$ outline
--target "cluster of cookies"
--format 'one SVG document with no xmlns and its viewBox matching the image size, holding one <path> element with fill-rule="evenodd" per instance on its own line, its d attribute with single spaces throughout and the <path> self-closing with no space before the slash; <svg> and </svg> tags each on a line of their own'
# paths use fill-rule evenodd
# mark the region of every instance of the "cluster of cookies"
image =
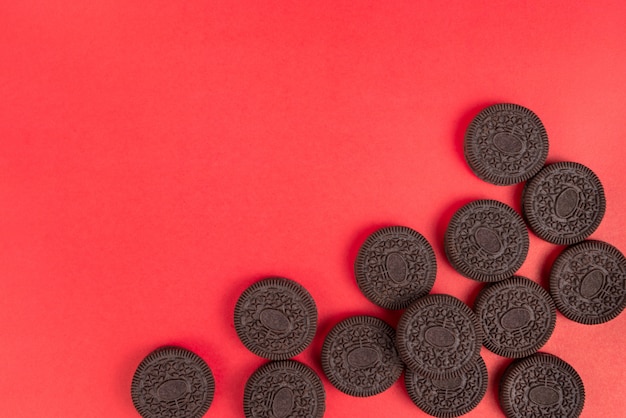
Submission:
<svg viewBox="0 0 626 418">
<path fill-rule="evenodd" d="M 363 294 L 376 305 L 393 310 L 404 309 L 396 330 L 381 319 L 370 316 L 352 316 L 336 324 L 325 337 L 321 354 L 322 370 L 333 386 L 351 396 L 371 396 L 387 390 L 405 372 L 405 385 L 410 398 L 423 411 L 437 417 L 455 417 L 469 412 L 482 400 L 487 388 L 487 369 L 479 353 L 482 346 L 499 355 L 514 359 L 500 381 L 500 404 L 508 417 L 579 417 L 585 398 L 583 383 L 575 369 L 554 355 L 537 352 L 549 339 L 555 327 L 556 308 L 568 318 L 584 324 L 600 324 L 618 316 L 626 305 L 626 259 L 616 248 L 602 241 L 584 241 L 598 227 L 605 211 L 604 190 L 596 175 L 584 165 L 570 162 L 545 165 L 548 152 L 547 134 L 540 120 L 532 111 L 514 104 L 498 104 L 485 109 L 472 121 L 465 138 L 465 156 L 472 170 L 483 180 L 502 186 L 527 181 L 522 198 L 523 217 L 503 203 L 493 200 L 476 200 L 464 206 L 454 214 L 445 233 L 445 252 L 450 263 L 461 275 L 486 284 L 477 297 L 472 309 L 454 296 L 430 293 L 435 281 L 437 265 L 433 248 L 421 234 L 403 225 L 383 228 L 370 235 L 360 248 L 355 264 L 356 281 Z M 245 385 L 243 406 L 246 417 L 322 417 L 325 410 L 325 389 L 319 377 L 310 367 L 292 359 L 312 343 L 317 329 L 317 306 L 308 291 L 295 281 L 272 276 L 253 284 L 240 295 L 234 310 L 235 329 L 242 343 L 254 354 L 270 360 L 253 373 Z M 214 379 L 206 363 L 195 354 L 177 347 L 164 347 L 150 354 L 138 367 L 132 385 L 132 400 L 142 417 L 202 417 L 213 400 Z M 513 275 L 527 258 L 529 247 L 527 224 L 538 237 L 556 244 L 569 245 L 556 259 L 550 274 L 550 293 L 528 278 Z"/>
</svg>

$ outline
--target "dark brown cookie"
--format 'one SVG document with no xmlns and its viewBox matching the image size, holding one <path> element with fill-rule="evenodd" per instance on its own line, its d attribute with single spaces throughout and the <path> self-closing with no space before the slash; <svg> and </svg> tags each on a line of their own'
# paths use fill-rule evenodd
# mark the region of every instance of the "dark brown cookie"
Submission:
<svg viewBox="0 0 626 418">
<path fill-rule="evenodd" d="M 385 322 L 377 318 L 369 316 L 354 316 L 340 322 L 334 326 L 325 339 L 322 350 L 321 359 L 323 371 L 332 384 L 341 391 L 349 395 L 363 397 L 375 395 L 386 390 L 398 380 L 404 368 L 395 346 L 395 330 Z"/>
<path fill-rule="evenodd" d="M 515 276 L 508 279 L 488 286 L 481 290 L 475 302 L 474 309 L 480 321 L 484 337 L 483 345 L 491 351 L 501 356 L 512 358 L 522 358 L 534 353 L 546 343 L 554 330 L 556 318 L 556 309 L 551 297 L 543 288 L 536 283 L 524 277 Z"/>
<path fill-rule="evenodd" d="M 550 276 L 550 291 L 558 309 L 563 315 L 572 320 L 584 324 L 598 324 L 606 322 L 618 316 L 626 306 L 626 260 L 623 254 L 616 248 L 606 242 L 589 240 L 569 247 L 560 254 L 553 265 Z"/>
<path fill-rule="evenodd" d="M 449 295 L 438 294 L 426 296 L 416 301 L 403 313 L 398 324 L 396 340 L 399 354 L 406 366 L 426 377 L 438 379 L 444 379 L 458 376 L 472 367 L 479 355 L 483 337 L 479 322 L 473 311 L 459 299 Z"/>
<path fill-rule="evenodd" d="M 358 286 L 367 298 L 374 303 L 386 309 L 404 309 L 415 300 L 428 294 L 433 287 L 437 270 L 435 254 L 430 244 L 422 235 L 410 228 L 401 226 L 393 226 L 380 229 L 369 236 L 361 247 L 355 262 L 355 273 Z"/>
<path fill-rule="evenodd" d="M 541 238 L 549 242 L 561 245 L 569 245 L 584 240 L 596 230 L 604 216 L 606 204 L 603 186 L 597 176 L 588 168 L 582 164 L 571 162 L 562 162 L 545 166 L 538 174 L 527 182 L 522 195 L 522 212 L 533 232 Z"/>
<path fill-rule="evenodd" d="M 453 267 L 460 273 L 469 278 L 484 282 L 495 282 L 511 277 L 521 266 L 526 258 L 529 246 L 529 235 L 523 220 L 512 208 L 498 201 L 492 200 L 476 200 L 462 207 L 453 215 L 445 234 L 445 249 L 447 257 Z"/>
<path fill-rule="evenodd" d="M 243 407 L 246 418 L 320 418 L 324 415 L 325 407 L 325 392 L 321 381 L 317 374 L 309 367 L 295 360 L 283 360 L 270 362 L 262 366 L 253 373 L 247 382 L 244 391 Z"/>
<path fill-rule="evenodd" d="M 259 356 L 273 360 L 282 360 L 290 358 L 302 352 L 312 341 L 316 331 L 317 323 L 317 310 L 313 299 L 304 287 L 292 280 L 283 278 L 268 278 L 255 283 L 246 289 L 239 298 L 235 307 L 234 320 L 236 332 L 243 343 L 250 351 Z"/>
<path fill-rule="evenodd" d="M 165 347 L 156 350 L 149 354 L 139 365 L 132 380 L 131 395 L 135 407 L 141 416 L 145 418 L 200 418 L 206 413 L 212 403 L 215 387 L 214 379 L 211 371 L 205 362 L 199 356 L 188 350 L 177 347 Z"/>
<path fill-rule="evenodd" d="M 544 166 L 548 153 L 549 144 L 545 129 L 540 119 L 530 109 L 514 104 L 503 103 L 490 106 L 481 111 L 472 121 L 465 134 L 464 149 L 465 158 L 473 172 L 484 181 L 498 185 L 509 185 L 524 181 L 535 175 Z"/>
<path fill-rule="evenodd" d="M 461 416 L 475 408 L 485 395 L 487 389 L 488 379 L 487 369 L 483 359 L 479 356 L 473 366 L 458 376 L 446 379 L 433 379 L 427 378 L 407 368 L 405 375 L 405 384 L 408 394 L 415 405 L 428 414 L 440 418 L 449 418 Z"/>
<path fill-rule="evenodd" d="M 580 377 L 573 367 L 559 358 L 550 354 L 538 353 L 526 358 L 513 362 L 506 370 L 501 380 L 500 391 L 500 404 L 508 418 L 534 418 L 538 417 L 555 418 L 570 418 L 579 417 L 583 409 L 585 397 L 584 385 Z"/>
</svg>

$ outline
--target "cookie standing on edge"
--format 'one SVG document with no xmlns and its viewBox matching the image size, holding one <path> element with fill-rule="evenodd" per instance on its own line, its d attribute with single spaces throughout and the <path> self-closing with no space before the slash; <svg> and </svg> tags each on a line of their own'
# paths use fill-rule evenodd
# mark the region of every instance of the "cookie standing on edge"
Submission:
<svg viewBox="0 0 626 418">
<path fill-rule="evenodd" d="M 254 283 L 243 292 L 236 304 L 234 315 L 234 323 L 236 331 L 243 344 L 256 355 L 273 360 L 282 360 L 290 358 L 302 352 L 313 340 L 317 326 L 317 310 L 314 300 L 304 287 L 292 280 L 284 278 L 269 278 Z"/>
<path fill-rule="evenodd" d="M 522 196 L 522 212 L 531 230 L 542 239 L 558 245 L 569 245 L 584 240 L 596 230 L 604 216 L 606 204 L 603 186 L 593 171 L 581 164 L 573 162 L 561 162 L 546 166 L 534 177 L 526 183 Z"/>
<path fill-rule="evenodd" d="M 513 362 L 506 370 L 501 380 L 500 389 L 500 405 L 508 418 L 533 418 L 537 417 L 556 418 L 572 418 L 579 417 L 584 406 L 585 394 L 584 386 L 580 377 L 573 367 L 561 359 L 553 355 L 542 353 L 538 353 L 526 358 Z"/>
<path fill-rule="evenodd" d="M 521 216 L 510 207 L 501 202 L 493 200 L 476 200 L 460 208 L 453 216 L 445 233 L 444 246 L 447 257 L 451 265 L 460 273 L 466 277 L 483 282 L 495 282 L 511 277 L 521 266 L 526 258 L 529 246 L 529 240 L 528 231 Z"/>
<path fill-rule="evenodd" d="M 165 347 L 156 350 L 149 354 L 139 365 L 134 375 L 131 387 L 131 396 L 135 407 L 143 418 L 200 418 L 206 413 L 212 402 L 215 389 L 214 378 L 210 369 L 203 359 L 191 351 L 177 347 Z"/>
<path fill-rule="evenodd" d="M 503 357 L 516 358 L 525 357 L 536 352 L 548 341 L 555 327 L 556 317 L 556 309 L 553 301 L 549 294 L 538 284 L 524 277 L 516 276 L 490 285 L 481 290 L 475 302 L 474 309 L 481 324 L 484 337 L 484 344 L 487 349 Z"/>
<path fill-rule="evenodd" d="M 626 260 L 623 254 L 616 248 L 606 242 L 591 240 L 568 247 L 556 259 L 550 272 L 550 291 L 557 307 L 564 316 L 574 321 L 584 324 L 598 324 L 606 322 L 618 316 L 626 306 Z"/>
<path fill-rule="evenodd" d="M 335 325 L 326 337 L 322 349 L 321 360 L 323 371 L 331 383 L 339 390 L 349 395 L 360 397 L 373 396 L 386 390 L 398 380 L 404 368 L 395 346 L 395 330 L 381 319 L 369 316 L 355 316 L 344 320 Z"/>
<path fill-rule="evenodd" d="M 482 110 L 472 121 L 465 134 L 464 147 L 465 158 L 473 172 L 483 180 L 496 185 L 510 185 L 524 181 L 535 175 L 544 166 L 548 153 L 549 144 L 546 131 L 540 119 L 530 109 L 514 104 L 504 103 L 490 106 Z"/>
<path fill-rule="evenodd" d="M 387 309 L 403 309 L 407 307 L 415 300 L 428 294 L 433 287 L 437 270 L 435 254 L 430 244 L 422 235 L 410 228 L 401 226 L 393 226 L 380 229 L 369 236 L 361 247 L 355 262 L 355 273 L 357 284 L 366 297 L 375 304 Z"/>
<path fill-rule="evenodd" d="M 317 374 L 309 367 L 295 360 L 284 360 L 270 362 L 262 366 L 254 372 L 248 380 L 245 387 L 243 405 L 245 418 L 320 418 L 324 415 L 325 407 L 325 392 L 321 381 Z"/>
</svg>

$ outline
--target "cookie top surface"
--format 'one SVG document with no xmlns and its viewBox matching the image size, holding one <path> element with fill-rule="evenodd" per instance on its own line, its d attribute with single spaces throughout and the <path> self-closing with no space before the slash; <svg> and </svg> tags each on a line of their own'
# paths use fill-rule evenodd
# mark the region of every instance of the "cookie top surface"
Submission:
<svg viewBox="0 0 626 418">
<path fill-rule="evenodd" d="M 480 291 L 475 303 L 474 308 L 482 327 L 485 347 L 498 355 L 511 358 L 522 358 L 534 353 L 546 343 L 554 330 L 556 319 L 556 308 L 548 292 L 536 283 L 524 277 L 516 276 L 488 286 Z"/>
<path fill-rule="evenodd" d="M 165 347 L 156 350 L 151 353 L 140 363 L 133 377 L 131 388 L 131 396 L 135 407 L 143 418 L 200 418 L 206 413 L 212 403 L 215 387 L 214 376 L 204 360 L 189 350 L 176 347 Z"/>
<path fill-rule="evenodd" d="M 245 387 L 243 403 L 245 418 L 320 418 L 324 415 L 325 407 L 325 392 L 321 380 L 311 368 L 295 360 L 270 361 L 255 371 L 248 380 Z"/>
<path fill-rule="evenodd" d="M 549 242 L 561 245 L 569 245 L 583 240 L 596 230 L 604 216 L 606 204 L 603 186 L 595 173 L 582 164 L 571 162 L 561 162 L 545 166 L 535 177 L 528 181 L 524 189 L 522 199 L 522 211 L 532 231 L 541 238 Z"/>
<path fill-rule="evenodd" d="M 498 185 L 509 185 L 524 181 L 535 175 L 544 166 L 548 153 L 549 144 L 546 131 L 540 119 L 530 109 L 514 104 L 503 103 L 490 106 L 484 109 L 475 117 L 466 131 L 464 143 L 464 154 L 469 166 L 476 175 L 483 180 Z"/>
<path fill-rule="evenodd" d="M 293 280 L 282 278 L 269 278 L 257 282 L 246 289 L 241 295 L 235 306 L 234 321 L 236 331 L 243 344 L 256 355 L 273 360 L 282 360 L 290 358 L 302 352 L 312 341 L 316 331 L 317 323 L 317 309 L 313 299 L 306 289 Z"/>
<path fill-rule="evenodd" d="M 500 386 L 500 404 L 508 418 L 531 418 L 540 417 L 553 418 L 576 417 L 580 416 L 584 405 L 585 395 L 584 386 L 580 377 L 573 367 L 559 358 L 550 354 L 538 353 L 526 358 L 513 362 L 506 370 L 502 378 Z"/>
<path fill-rule="evenodd" d="M 409 369 L 406 370 L 405 379 L 405 384 L 408 394 L 415 405 L 428 414 L 440 418 L 449 418 L 461 416 L 475 408 L 485 395 L 487 389 L 488 379 L 487 369 L 483 359 L 479 356 L 473 366 L 458 376 L 446 379 L 433 379 L 427 378 Z"/>
<path fill-rule="evenodd" d="M 574 321 L 584 324 L 598 324 L 606 322 L 618 316 L 626 306 L 626 261 L 624 255 L 616 248 L 606 242 L 590 240 L 566 248 L 557 258 L 552 267 L 550 275 L 550 292 L 559 311 L 566 317 Z"/>
<path fill-rule="evenodd" d="M 470 368 L 479 356 L 483 337 L 479 322 L 473 311 L 459 299 L 449 295 L 436 294 L 426 296 L 416 301 L 403 313 L 398 324 L 396 340 L 399 354 L 407 367 L 426 377 L 439 379 L 459 376 Z"/>
<path fill-rule="evenodd" d="M 388 389 L 398 380 L 404 368 L 395 346 L 395 330 L 385 322 L 377 318 L 369 316 L 355 316 L 344 320 L 335 325 L 326 337 L 322 349 L 321 359 L 323 371 L 329 380 L 337 389 L 351 396 L 363 397 L 375 395 Z"/>
<path fill-rule="evenodd" d="M 369 236 L 361 247 L 355 262 L 355 274 L 358 286 L 367 298 L 374 303 L 387 309 L 403 309 L 407 307 L 415 300 L 428 294 L 433 287 L 437 270 L 435 254 L 430 244 L 422 235 L 410 228 L 401 226 L 394 226 L 380 229 Z"/>
<path fill-rule="evenodd" d="M 445 234 L 445 249 L 448 259 L 453 267 L 460 273 L 466 277 L 483 282 L 495 282 L 511 277 L 521 266 L 526 258 L 529 246 L 529 240 L 528 231 L 521 216 L 510 207 L 501 202 L 493 200 L 477 200 L 467 204 L 459 209 L 452 217 Z"/>
</svg>

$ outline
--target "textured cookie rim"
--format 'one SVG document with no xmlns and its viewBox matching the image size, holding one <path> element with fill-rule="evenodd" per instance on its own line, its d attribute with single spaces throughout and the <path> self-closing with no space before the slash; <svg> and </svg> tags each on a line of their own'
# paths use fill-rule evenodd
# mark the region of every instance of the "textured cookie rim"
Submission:
<svg viewBox="0 0 626 418">
<path fill-rule="evenodd" d="M 528 230 L 522 216 L 515 211 L 512 207 L 500 201 L 489 199 L 479 199 L 471 202 L 463 206 L 456 211 L 452 217 L 449 223 L 444 236 L 444 249 L 448 260 L 453 268 L 463 276 L 473 280 L 485 283 L 492 283 L 501 281 L 514 275 L 524 263 L 528 255 L 529 247 L 530 243 Z M 474 271 L 469 264 L 465 263 L 453 245 L 454 239 L 452 235 L 458 224 L 461 215 L 477 206 L 482 206 L 485 205 L 503 209 L 511 214 L 511 225 L 517 227 L 522 233 L 523 246 L 519 261 L 505 272 L 493 275 L 489 275 Z"/>
<path fill-rule="evenodd" d="M 171 346 L 164 346 L 153 351 L 143 359 L 137 368 L 133 377 L 131 385 L 131 397 L 134 405 L 138 413 L 144 418 L 158 418 L 139 402 L 142 398 L 139 392 L 139 386 L 141 377 L 147 368 L 154 362 L 160 359 L 174 356 L 187 358 L 197 365 L 207 382 L 206 393 L 207 391 L 207 398 L 198 411 L 198 413 L 191 418 L 199 418 L 205 415 L 213 402 L 215 390 L 215 382 L 213 374 L 209 366 L 200 356 L 189 350 L 181 347 Z"/>
<path fill-rule="evenodd" d="M 474 174 L 482 180 L 492 184 L 503 186 L 516 184 L 527 180 L 537 174 L 543 167 L 547 158 L 549 150 L 549 143 L 546 130 L 540 118 L 531 110 L 523 106 L 511 103 L 501 103 L 489 106 L 480 111 L 473 119 L 466 131 L 464 138 L 464 155 L 468 165 Z M 539 127 L 539 140 L 543 147 L 540 160 L 533 169 L 516 176 L 506 176 L 496 175 L 488 171 L 477 154 L 469 144 L 476 138 L 476 131 L 479 125 L 485 117 L 495 113 L 513 110 L 520 111 Z"/>
<path fill-rule="evenodd" d="M 559 245 L 571 245 L 583 241 L 597 230 L 606 212 L 606 199 L 604 189 L 599 178 L 591 169 L 584 165 L 576 162 L 565 161 L 546 165 L 533 177 L 525 184 L 522 194 L 522 214 L 532 232 L 540 238 L 548 242 Z M 563 237 L 553 234 L 546 228 L 541 225 L 540 218 L 536 215 L 532 209 L 532 196 L 545 175 L 561 168 L 576 168 L 580 169 L 587 174 L 591 182 L 596 186 L 599 196 L 599 205 L 598 214 L 591 225 L 583 232 L 571 237 Z"/>
<path fill-rule="evenodd" d="M 480 355 L 480 351 L 483 339 L 482 330 L 478 318 L 469 306 L 456 297 L 445 294 L 432 294 L 419 299 L 410 306 L 401 316 L 396 331 L 396 346 L 401 359 L 407 367 L 427 378 L 434 379 L 450 378 L 457 377 L 471 368 L 473 364 Z M 471 358 L 464 364 L 455 370 L 441 373 L 437 373 L 425 370 L 411 357 L 411 354 L 402 342 L 406 337 L 406 328 L 409 317 L 413 317 L 418 310 L 425 306 L 428 306 L 439 303 L 443 303 L 458 308 L 466 314 L 474 326 L 475 336 L 475 347 Z"/>
<path fill-rule="evenodd" d="M 409 227 L 403 226 L 391 226 L 379 229 L 370 235 L 361 246 L 354 264 L 354 268 L 357 285 L 366 298 L 375 304 L 386 309 L 393 310 L 405 309 L 416 300 L 426 295 L 431 291 L 436 279 L 437 269 L 436 257 L 432 246 L 423 235 Z M 424 280 L 427 290 L 409 300 L 402 302 L 392 301 L 388 299 L 379 298 L 369 280 L 366 279 L 365 264 L 366 253 L 371 247 L 382 236 L 398 232 L 416 238 L 426 250 L 426 256 L 433 267 L 432 273 Z"/>
<path fill-rule="evenodd" d="M 276 370 L 281 370 L 290 369 L 302 374 L 306 378 L 311 381 L 314 387 L 316 399 L 319 406 L 316 410 L 316 414 L 311 418 L 320 418 L 324 415 L 326 406 L 325 402 L 326 398 L 326 394 L 321 380 L 317 373 L 310 367 L 296 360 L 291 359 L 283 360 L 271 361 L 259 367 L 248 379 L 244 388 L 243 407 L 245 418 L 255 418 L 250 411 L 251 410 L 250 391 L 252 386 L 256 384 L 259 379 L 267 373 L 270 373 Z"/>
<path fill-rule="evenodd" d="M 333 327 L 324 340 L 321 353 L 321 363 L 324 374 L 333 386 L 340 391 L 348 395 L 355 397 L 370 397 L 384 392 L 396 383 L 404 371 L 404 367 L 401 367 L 394 380 L 387 387 L 376 390 L 355 390 L 352 388 L 344 386 L 336 377 L 332 372 L 333 368 L 330 364 L 330 345 L 339 333 L 354 325 L 372 325 L 377 327 L 387 334 L 391 339 L 394 344 L 396 331 L 387 323 L 383 320 L 369 315 L 360 315 L 347 318 L 339 322 Z"/>
<path fill-rule="evenodd" d="M 520 358 L 527 357 L 535 353 L 549 341 L 554 331 L 556 323 L 556 306 L 550 294 L 541 286 L 528 278 L 521 276 L 514 276 L 510 278 L 490 285 L 482 289 L 479 293 L 474 304 L 474 310 L 480 322 L 483 333 L 483 345 L 490 351 L 500 356 L 510 358 Z M 481 313 L 483 313 L 487 298 L 504 287 L 514 286 L 520 285 L 532 290 L 543 298 L 550 310 L 550 322 L 543 337 L 530 347 L 522 351 L 515 351 L 501 347 L 495 345 L 489 335 L 483 327 L 483 321 Z"/>
<path fill-rule="evenodd" d="M 621 260 L 621 264 L 626 266 L 626 258 L 619 249 L 606 242 L 598 240 L 588 240 L 568 247 L 559 254 L 552 267 L 550 273 L 550 293 L 559 312 L 569 319 L 578 323 L 586 325 L 596 325 L 608 322 L 620 315 L 626 307 L 626 294 L 623 299 L 622 305 L 615 310 L 608 314 L 600 317 L 592 318 L 573 312 L 569 306 L 563 303 L 559 295 L 559 287 L 560 277 L 556 277 L 557 275 L 556 271 L 560 270 L 568 261 L 572 254 L 577 254 L 585 251 L 589 249 L 599 249 L 607 251 L 610 254 Z"/>
<path fill-rule="evenodd" d="M 302 285 L 291 279 L 280 277 L 271 277 L 255 282 L 243 291 L 236 303 L 234 313 L 234 324 L 236 332 L 244 346 L 250 351 L 257 356 L 271 360 L 287 360 L 303 352 L 312 342 L 316 333 L 318 316 L 316 304 L 309 292 Z M 311 321 L 311 325 L 307 331 L 306 337 L 300 345 L 290 351 L 283 353 L 276 353 L 264 350 L 256 345 L 246 332 L 240 321 L 242 314 L 241 309 L 244 302 L 251 294 L 259 289 L 274 286 L 282 287 L 297 294 L 301 299 L 307 313 Z"/>
</svg>

